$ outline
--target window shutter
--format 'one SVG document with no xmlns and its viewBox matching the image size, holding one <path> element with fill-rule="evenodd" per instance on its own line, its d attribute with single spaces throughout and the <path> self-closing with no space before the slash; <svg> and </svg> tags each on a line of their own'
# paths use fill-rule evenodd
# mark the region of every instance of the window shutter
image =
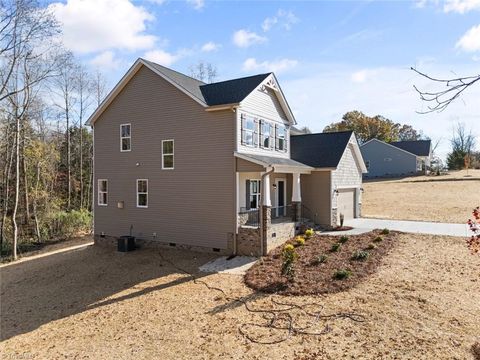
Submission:
<svg viewBox="0 0 480 360">
<path fill-rule="evenodd" d="M 243 112 L 241 115 L 241 143 L 242 145 L 245 144 L 245 124 L 246 120 L 245 115 Z"/>
<path fill-rule="evenodd" d="M 246 209 L 249 210 L 250 210 L 250 180 L 246 180 Z"/>
<path fill-rule="evenodd" d="M 275 149 L 278 150 L 279 148 L 279 139 L 278 130 L 279 132 L 278 126 L 279 125 L 275 124 Z"/>
<path fill-rule="evenodd" d="M 258 146 L 259 138 L 259 119 L 255 118 L 254 120 L 255 126 L 254 137 L 253 141 L 255 146 Z"/>
<path fill-rule="evenodd" d="M 270 136 L 269 145 L 270 149 L 274 149 L 275 147 L 275 129 L 273 125 L 274 124 L 270 124 Z"/>
</svg>

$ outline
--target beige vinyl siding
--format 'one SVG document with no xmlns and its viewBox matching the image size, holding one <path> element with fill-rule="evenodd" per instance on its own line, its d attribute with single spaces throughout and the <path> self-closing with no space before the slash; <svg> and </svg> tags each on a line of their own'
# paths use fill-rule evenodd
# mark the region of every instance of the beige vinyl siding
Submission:
<svg viewBox="0 0 480 360">
<path fill-rule="evenodd" d="M 242 145 L 241 136 L 241 114 L 242 112 L 265 120 L 271 122 L 275 127 L 275 124 L 284 125 L 289 125 L 287 117 L 283 110 L 276 94 L 272 89 L 265 87 L 264 91 L 260 89 L 255 90 L 243 100 L 237 112 L 237 148 L 239 152 L 254 154 L 258 154 L 270 156 L 274 156 L 286 158 L 290 158 L 290 145 L 289 130 L 287 130 L 287 152 L 281 151 L 276 151 L 275 148 L 271 149 L 266 149 L 259 146 L 255 147 Z"/>
<path fill-rule="evenodd" d="M 236 159 L 236 171 L 241 172 L 261 172 L 265 171 L 265 168 L 261 165 L 250 162 L 243 159 L 237 158 Z"/>
<path fill-rule="evenodd" d="M 307 175 L 302 173 L 301 178 L 301 192 L 302 202 L 312 213 L 313 220 L 318 224 L 329 225 L 331 224 L 331 171 L 312 171 L 312 173 Z"/>
<path fill-rule="evenodd" d="M 227 248 L 227 239 L 235 229 L 235 215 L 233 203 L 235 199 L 235 160 L 233 156 L 235 139 L 234 134 L 235 114 L 229 111 L 206 112 L 203 107 L 147 68 L 143 66 L 112 102 L 95 124 L 95 186 L 98 179 L 108 179 L 108 206 L 95 206 L 95 233 L 116 236 L 128 234 L 132 225 L 134 236 L 145 239 L 154 239 L 152 235 L 156 233 L 156 240 L 214 248 Z M 175 139 L 175 169 L 162 171 L 162 140 Z M 119 152 L 119 125 L 131 122 L 132 152 Z M 148 208 L 136 208 L 136 179 L 148 179 Z M 117 203 L 123 201 L 124 209 L 117 208 Z"/>
</svg>

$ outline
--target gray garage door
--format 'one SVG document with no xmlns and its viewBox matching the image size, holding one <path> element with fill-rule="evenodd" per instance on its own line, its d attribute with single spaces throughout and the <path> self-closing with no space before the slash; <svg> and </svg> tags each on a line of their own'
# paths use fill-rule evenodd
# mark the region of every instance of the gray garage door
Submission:
<svg viewBox="0 0 480 360">
<path fill-rule="evenodd" d="M 355 189 L 343 189 L 339 190 L 337 202 L 338 214 L 338 218 L 342 214 L 344 214 L 344 219 L 350 219 L 354 218 L 355 214 Z"/>
</svg>

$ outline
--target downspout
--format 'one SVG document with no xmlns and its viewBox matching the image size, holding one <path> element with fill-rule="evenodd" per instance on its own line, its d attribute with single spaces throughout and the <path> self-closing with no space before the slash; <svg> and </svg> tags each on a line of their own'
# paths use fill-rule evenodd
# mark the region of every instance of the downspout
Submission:
<svg viewBox="0 0 480 360">
<path fill-rule="evenodd" d="M 266 168 L 271 167 L 271 170 L 268 171 L 264 173 L 261 177 L 261 187 L 262 201 L 262 205 L 260 208 L 260 230 L 261 250 L 261 256 L 263 256 L 264 252 L 264 232 L 263 226 L 264 228 L 263 222 L 263 218 L 264 200 L 265 200 L 263 195 L 266 193 L 265 188 L 265 181 L 264 181 L 266 177 L 275 171 L 275 168 L 270 165 Z M 270 188 L 266 190 L 270 191 Z"/>
</svg>

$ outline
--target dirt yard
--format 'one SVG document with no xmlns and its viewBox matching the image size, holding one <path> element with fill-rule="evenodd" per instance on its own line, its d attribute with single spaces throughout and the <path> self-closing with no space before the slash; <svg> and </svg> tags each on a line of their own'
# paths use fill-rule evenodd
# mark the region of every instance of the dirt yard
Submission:
<svg viewBox="0 0 480 360">
<path fill-rule="evenodd" d="M 363 186 L 364 190 L 362 204 L 362 216 L 365 217 L 404 220 L 417 220 L 454 223 L 465 223 L 471 215 L 471 210 L 480 204 L 480 170 L 469 170 L 468 174 L 464 171 L 452 172 L 448 175 L 411 177 L 391 180 L 373 180 L 364 182 Z"/>
<path fill-rule="evenodd" d="M 329 359 L 352 358 L 375 359 L 472 359 L 470 348 L 480 333 L 480 258 L 468 254 L 462 238 L 403 235 L 399 236 L 397 247 L 386 257 L 376 273 L 358 286 L 347 291 L 321 296 L 283 297 L 276 295 L 255 295 L 243 284 L 241 275 L 197 274 L 202 281 L 223 289 L 229 297 L 241 297 L 253 309 L 275 307 L 271 299 L 298 304 L 317 302 L 324 306 L 320 313 L 353 312 L 363 315 L 367 321 L 359 324 L 348 319 L 323 319 L 313 324 L 313 330 L 326 331 L 322 336 L 292 335 L 287 341 L 274 345 L 260 345 L 249 341 L 238 332 L 241 324 L 266 322 L 261 314 L 248 312 L 239 302 L 228 301 L 217 291 L 211 290 L 169 265 L 165 258 L 190 271 L 212 259 L 213 255 L 183 252 L 172 249 L 144 249 L 128 254 L 122 254 L 92 246 L 66 253 L 62 253 L 1 267 L 1 359 L 272 359 Z M 245 325 L 246 332 L 255 338 L 266 337 L 262 329 Z M 305 319 L 300 312 L 291 312 L 297 326 L 304 325 Z M 279 338 L 287 334 L 276 331 L 266 338 Z"/>
</svg>

